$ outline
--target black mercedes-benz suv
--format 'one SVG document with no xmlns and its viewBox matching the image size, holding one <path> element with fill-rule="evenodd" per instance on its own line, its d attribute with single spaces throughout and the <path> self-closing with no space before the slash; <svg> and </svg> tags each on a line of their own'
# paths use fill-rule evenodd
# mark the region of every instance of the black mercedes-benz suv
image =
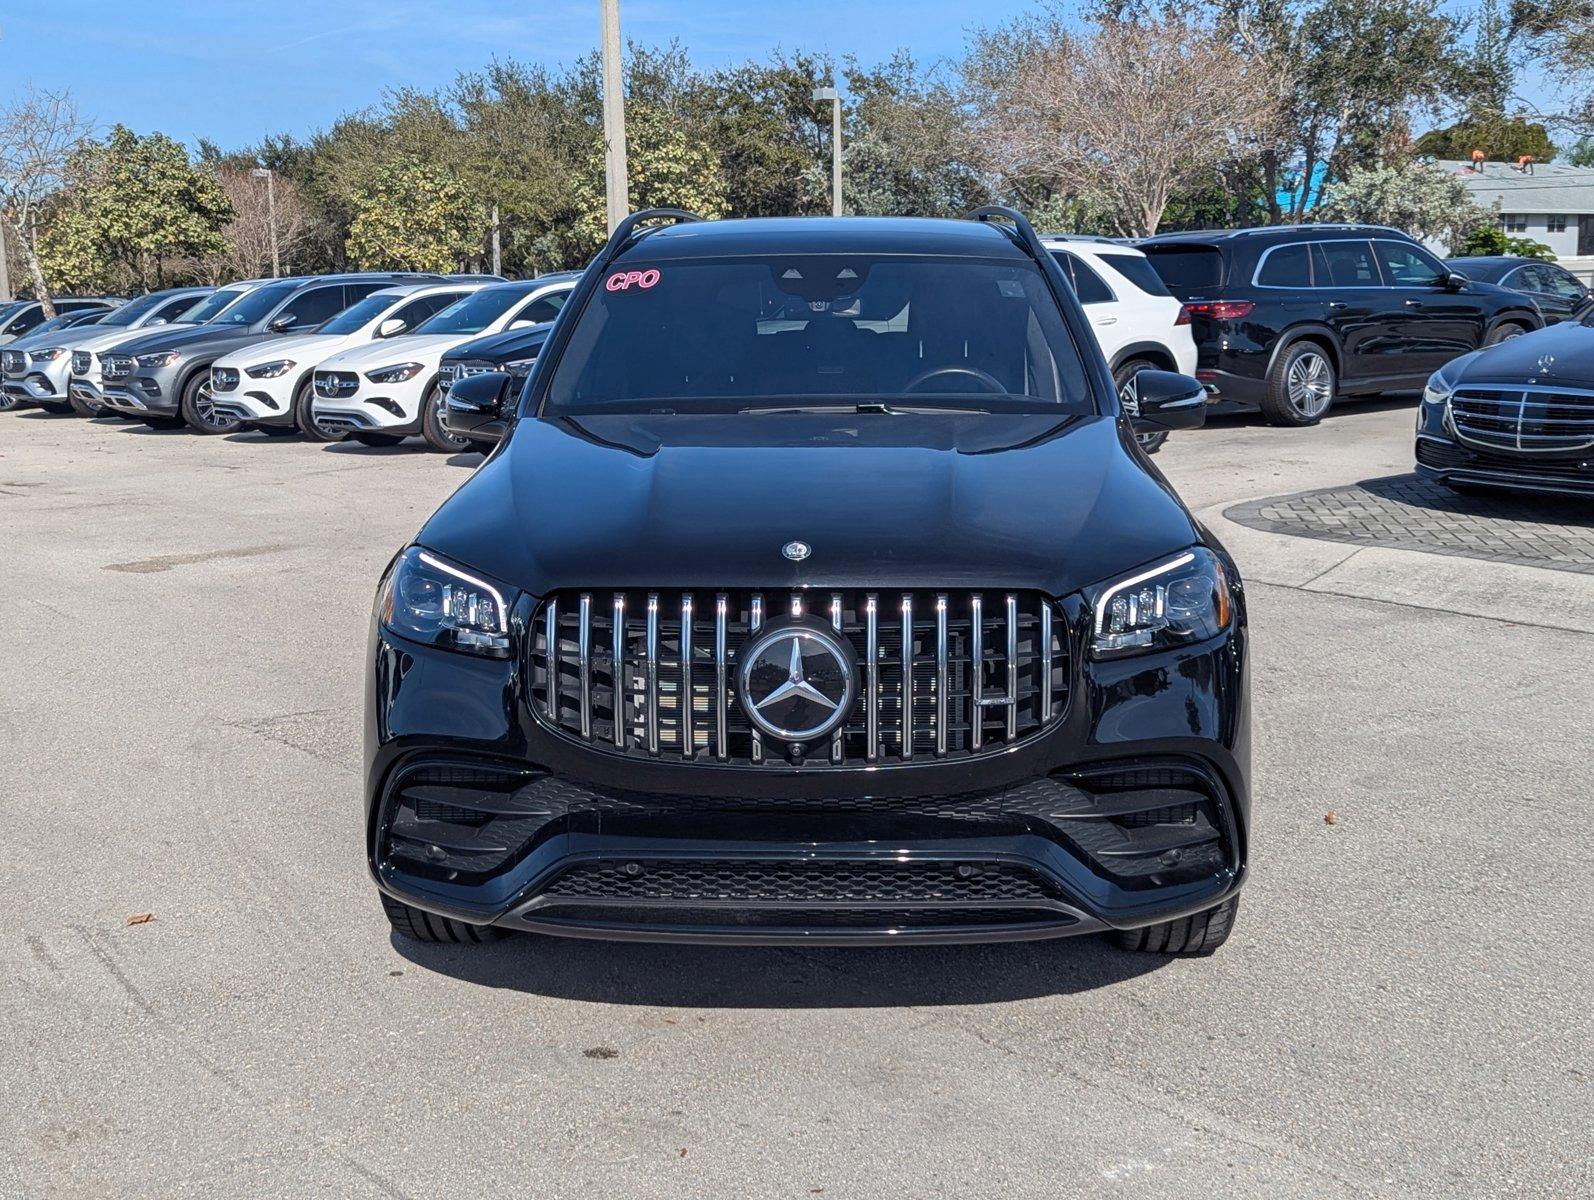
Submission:
<svg viewBox="0 0 1594 1200">
<path fill-rule="evenodd" d="M 1594 332 L 1592 315 L 1581 322 L 1567 322 L 1455 360 L 1431 375 L 1418 416 L 1415 450 L 1416 471 L 1461 492 L 1496 489 L 1594 497 Z"/>
<path fill-rule="evenodd" d="M 505 419 L 499 445 L 391 563 L 379 587 L 370 642 L 366 734 L 367 853 L 388 917 L 401 935 L 474 942 L 507 929 L 608 938 L 831 943 L 996 940 L 1110 931 L 1128 948 L 1199 955 L 1219 946 L 1232 928 L 1249 849 L 1249 715 L 1244 594 L 1233 563 L 1140 450 L 1087 322 L 1053 259 L 1018 213 L 984 208 L 970 220 L 848 218 L 703 221 L 670 209 L 627 218 L 585 273 L 517 396 L 494 371 L 452 385 L 449 418 Z M 1150 370 L 1138 377 L 1139 422 L 1186 429 L 1201 422 L 1206 398 L 1194 379 Z"/>
<path fill-rule="evenodd" d="M 1311 425 L 1322 419 L 1340 396 L 1419 391 L 1430 372 L 1460 354 L 1542 327 L 1544 320 L 1530 297 L 1453 272 L 1407 234 L 1381 227 L 1324 224 L 1160 235 L 1137 243 L 1174 295 L 1186 303 L 1198 352 L 1196 375 L 1214 392 L 1214 399 L 1259 406 L 1267 421 L 1280 425 Z"/>
</svg>

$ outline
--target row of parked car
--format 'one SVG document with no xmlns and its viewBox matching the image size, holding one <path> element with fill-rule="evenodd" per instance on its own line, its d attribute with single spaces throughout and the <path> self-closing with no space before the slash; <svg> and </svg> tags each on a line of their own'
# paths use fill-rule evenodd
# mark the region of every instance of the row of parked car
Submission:
<svg viewBox="0 0 1594 1200">
<path fill-rule="evenodd" d="M 214 435 L 240 429 L 388 446 L 417 434 L 433 449 L 454 453 L 491 438 L 499 423 L 445 410 L 449 387 L 460 378 L 498 370 L 522 382 L 580 274 L 572 272 L 513 282 L 494 276 L 369 273 L 240 281 L 220 287 L 172 289 L 125 302 L 101 296 L 63 299 L 49 322 L 35 301 L 0 306 L 0 410 L 30 403 L 61 412 L 112 414 Z M 1451 364 L 1470 364 L 1478 351 L 1561 322 L 1580 328 L 1594 307 L 1588 288 L 1555 264 L 1510 258 L 1440 260 L 1410 237 L 1391 229 L 1348 224 L 1166 234 L 1136 242 L 1064 234 L 1040 239 L 1077 294 L 1122 396 L 1132 407 L 1139 373 L 1152 369 L 1192 375 L 1206 386 L 1211 402 L 1256 406 L 1276 425 L 1310 425 L 1344 397 L 1420 391 Z M 1493 421 L 1490 437 L 1458 440 L 1451 415 L 1431 422 L 1419 445 L 1419 467 L 1457 486 L 1505 469 L 1501 455 L 1532 464 L 1529 481 L 1551 475 L 1550 491 L 1594 468 L 1547 459 L 1551 449 L 1582 452 L 1583 410 L 1498 389 L 1473 404 L 1478 427 Z M 1568 364 L 1582 340 L 1558 340 L 1547 361 Z M 1136 435 L 1147 452 L 1158 450 L 1168 432 L 1146 429 Z M 1545 388 L 1537 355 L 1528 388 Z M 904 310 L 878 329 L 912 319 Z M 1552 425 L 1528 428 L 1536 412 Z"/>
<path fill-rule="evenodd" d="M 417 433 L 437 451 L 459 451 L 469 444 L 441 423 L 442 396 L 452 378 L 491 366 L 525 370 L 579 275 L 567 272 L 519 282 L 499 278 L 385 272 L 239 281 L 222 287 L 170 289 L 120 304 L 106 298 L 74 298 L 57 302 L 58 316 L 27 329 L 0 348 L 0 410 L 30 403 L 61 413 L 115 414 L 157 425 L 187 425 L 199 433 L 221 434 L 244 428 L 329 442 L 347 437 L 372 445 L 393 445 Z M 8 313 L 0 309 L 0 337 Z M 22 301 L 14 309 L 39 307 Z"/>
</svg>

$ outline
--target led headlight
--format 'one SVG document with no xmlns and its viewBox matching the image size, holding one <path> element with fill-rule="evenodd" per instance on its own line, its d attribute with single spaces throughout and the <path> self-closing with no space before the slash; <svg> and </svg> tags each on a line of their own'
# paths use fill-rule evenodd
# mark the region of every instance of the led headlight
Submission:
<svg viewBox="0 0 1594 1200">
<path fill-rule="evenodd" d="M 141 367 L 165 367 L 177 364 L 181 357 L 180 351 L 171 351 L 141 355 L 136 358 L 137 365 Z"/>
<path fill-rule="evenodd" d="M 424 368 L 423 363 L 409 362 L 376 369 L 366 373 L 366 378 L 371 382 L 381 384 L 404 382 L 419 374 Z"/>
<path fill-rule="evenodd" d="M 261 364 L 247 369 L 246 373 L 249 377 L 258 379 L 277 378 L 292 370 L 296 364 L 294 360 L 282 359 Z"/>
<path fill-rule="evenodd" d="M 534 366 L 537 360 L 535 356 L 504 362 L 501 369 L 507 372 L 525 371 Z"/>
<path fill-rule="evenodd" d="M 1449 398 L 1455 386 L 1446 379 L 1443 370 L 1433 372 L 1425 386 L 1422 395 L 1423 404 L 1443 405 Z"/>
<path fill-rule="evenodd" d="M 49 362 L 60 358 L 68 352 L 64 348 L 52 347 L 30 352 L 30 359 L 34 362 Z"/>
<path fill-rule="evenodd" d="M 1210 638 L 1229 626 L 1232 605 L 1226 573 L 1220 560 L 1204 547 L 1195 547 L 1169 560 L 1087 591 L 1092 610 L 1092 656 L 1106 658 L 1176 647 Z"/>
<path fill-rule="evenodd" d="M 451 564 L 428 550 L 412 546 L 399 557 L 378 595 L 382 625 L 400 637 L 443 648 L 495 657 L 507 657 L 510 652 L 509 615 L 517 595 L 516 590 Z"/>
</svg>

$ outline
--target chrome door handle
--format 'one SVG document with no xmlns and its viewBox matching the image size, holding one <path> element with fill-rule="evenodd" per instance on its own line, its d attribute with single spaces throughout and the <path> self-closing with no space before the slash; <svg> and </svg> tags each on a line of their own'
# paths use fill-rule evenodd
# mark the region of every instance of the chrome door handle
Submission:
<svg viewBox="0 0 1594 1200">
<path fill-rule="evenodd" d="M 1096 324 L 1105 326 L 1115 324 L 1119 318 L 1113 317 L 1102 317 L 1096 319 Z"/>
<path fill-rule="evenodd" d="M 1347 308 L 1348 306 L 1346 302 L 1331 301 L 1327 303 L 1327 307 L 1331 310 L 1341 310 Z"/>
<path fill-rule="evenodd" d="M 1404 302 L 1407 307 L 1416 308 L 1420 308 L 1424 307 L 1423 301 L 1416 299 L 1407 299 Z"/>
</svg>

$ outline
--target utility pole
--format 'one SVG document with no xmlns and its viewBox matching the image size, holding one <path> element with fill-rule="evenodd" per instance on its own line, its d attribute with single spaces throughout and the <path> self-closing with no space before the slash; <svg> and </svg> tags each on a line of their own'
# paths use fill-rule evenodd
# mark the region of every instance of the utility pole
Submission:
<svg viewBox="0 0 1594 1200">
<path fill-rule="evenodd" d="M 13 299 L 9 275 L 8 249 L 6 242 L 5 224 L 3 216 L 0 216 L 0 301 L 8 301 Z"/>
<path fill-rule="evenodd" d="M 612 231 L 630 212 L 624 115 L 622 49 L 618 0 L 600 0 L 602 17 L 603 116 L 608 229 Z"/>
<path fill-rule="evenodd" d="M 833 87 L 815 88 L 812 98 L 816 104 L 827 102 L 832 103 L 832 215 L 837 216 L 843 215 L 842 184 L 842 175 L 841 114 L 839 92 Z"/>
<path fill-rule="evenodd" d="M 281 273 L 274 192 L 274 173 L 270 168 L 260 167 L 251 170 L 251 175 L 257 178 L 265 178 L 267 187 L 269 238 L 273 278 L 280 277 Z"/>
</svg>

